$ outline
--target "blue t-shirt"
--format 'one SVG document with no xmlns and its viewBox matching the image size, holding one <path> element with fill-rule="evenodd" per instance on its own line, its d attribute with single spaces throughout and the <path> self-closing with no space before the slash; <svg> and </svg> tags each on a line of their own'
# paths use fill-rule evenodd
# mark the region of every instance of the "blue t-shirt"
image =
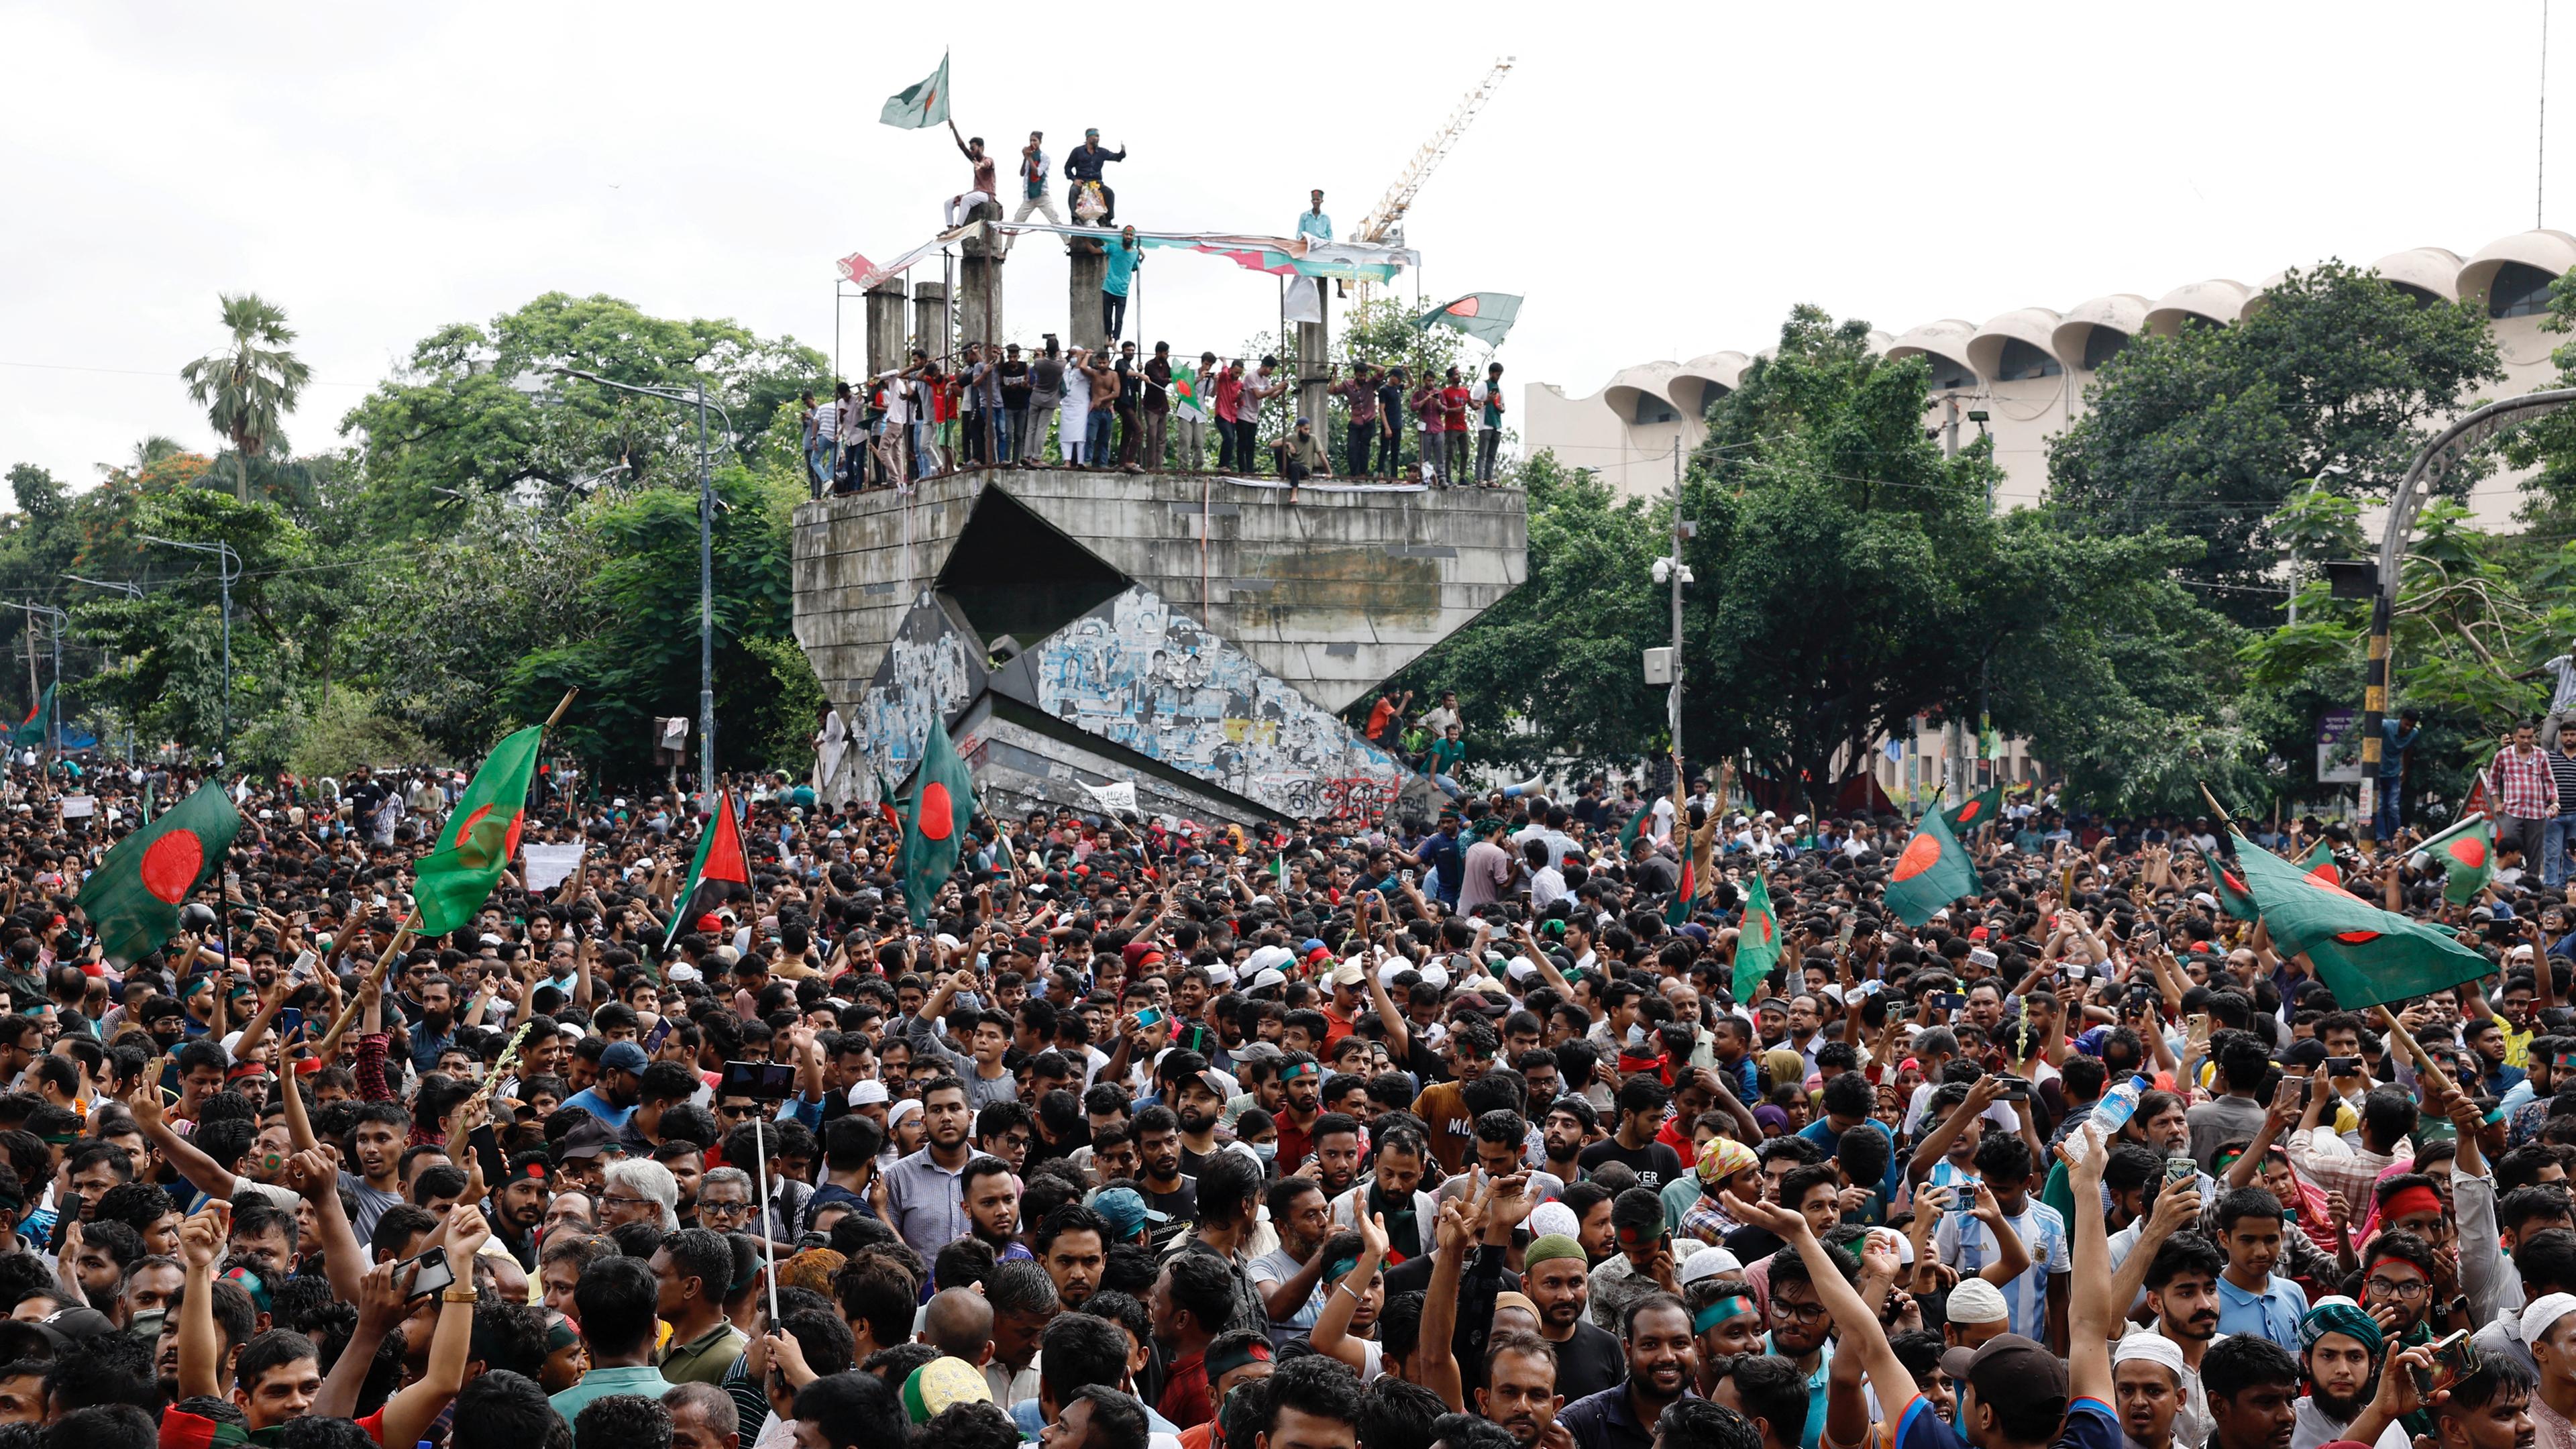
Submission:
<svg viewBox="0 0 2576 1449">
<path fill-rule="evenodd" d="M 562 1103 L 562 1108 L 582 1108 L 612 1127 L 622 1129 L 634 1112 L 634 1107 L 619 1108 L 612 1105 L 593 1087 L 576 1094 Z"/>
<path fill-rule="evenodd" d="M 1107 293 L 1124 296 L 1128 294 L 1132 276 L 1141 259 L 1141 247 L 1131 248 L 1118 244 L 1113 244 L 1105 248 L 1107 266 L 1102 289 Z"/>
</svg>

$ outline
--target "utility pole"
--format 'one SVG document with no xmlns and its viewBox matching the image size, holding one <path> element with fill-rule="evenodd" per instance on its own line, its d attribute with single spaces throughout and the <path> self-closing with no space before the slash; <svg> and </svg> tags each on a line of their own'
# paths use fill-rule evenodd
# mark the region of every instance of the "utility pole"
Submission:
<svg viewBox="0 0 2576 1449">
<path fill-rule="evenodd" d="M 1670 570 L 1671 647 L 1674 655 L 1673 678 L 1668 697 L 1669 724 L 1677 779 L 1683 770 L 1682 697 L 1685 670 L 1683 664 L 1683 590 L 1685 571 L 1682 560 L 1682 547 L 1689 530 L 1683 516 L 1683 472 L 1681 439 L 1677 436 L 1673 451 L 1673 465 Z"/>
</svg>

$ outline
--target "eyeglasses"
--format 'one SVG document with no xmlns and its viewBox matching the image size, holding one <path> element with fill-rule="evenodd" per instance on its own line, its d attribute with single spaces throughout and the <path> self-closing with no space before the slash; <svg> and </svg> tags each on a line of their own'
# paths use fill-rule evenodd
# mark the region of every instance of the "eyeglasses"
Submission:
<svg viewBox="0 0 2576 1449">
<path fill-rule="evenodd" d="M 747 1215 L 752 1211 L 753 1203 L 711 1202 L 700 1199 L 699 1208 L 702 1217 L 719 1215 L 728 1216 Z"/>
<path fill-rule="evenodd" d="M 1770 1308 L 1775 1317 L 1780 1317 L 1803 1323 L 1812 1323 L 1824 1321 L 1830 1311 L 1821 1302 L 1809 1303 L 1792 1303 L 1775 1296 L 1771 1300 Z"/>
<path fill-rule="evenodd" d="M 2410 1300 L 2424 1296 L 2429 1290 L 2429 1283 L 2421 1279 L 2398 1282 L 2379 1277 L 2372 1277 L 2366 1283 L 2367 1292 L 2372 1299 Z"/>
<path fill-rule="evenodd" d="M 603 1196 L 599 1201 L 603 1207 L 634 1207 L 659 1206 L 657 1200 L 632 1197 Z"/>
</svg>

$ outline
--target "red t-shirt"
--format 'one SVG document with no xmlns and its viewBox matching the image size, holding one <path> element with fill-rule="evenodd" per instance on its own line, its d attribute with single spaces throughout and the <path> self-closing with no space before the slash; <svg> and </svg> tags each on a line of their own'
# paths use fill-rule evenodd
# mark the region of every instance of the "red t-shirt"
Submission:
<svg viewBox="0 0 2576 1449">
<path fill-rule="evenodd" d="M 1470 389 L 1462 385 L 1452 385 L 1442 389 L 1439 395 L 1441 410 L 1441 430 L 1462 432 L 1468 429 L 1467 414 L 1470 401 Z"/>
</svg>

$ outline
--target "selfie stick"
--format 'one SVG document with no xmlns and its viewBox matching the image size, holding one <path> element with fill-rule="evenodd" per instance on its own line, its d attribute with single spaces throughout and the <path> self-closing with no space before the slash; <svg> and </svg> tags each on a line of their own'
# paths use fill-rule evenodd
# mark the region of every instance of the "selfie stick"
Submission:
<svg viewBox="0 0 2576 1449">
<path fill-rule="evenodd" d="M 754 1135 L 757 1179 L 762 1191 L 760 1241 L 769 1308 L 768 1333 L 781 1332 L 772 1244 L 768 1230 L 769 1203 L 765 1162 L 765 1129 L 769 1123 L 756 1123 Z"/>
</svg>

